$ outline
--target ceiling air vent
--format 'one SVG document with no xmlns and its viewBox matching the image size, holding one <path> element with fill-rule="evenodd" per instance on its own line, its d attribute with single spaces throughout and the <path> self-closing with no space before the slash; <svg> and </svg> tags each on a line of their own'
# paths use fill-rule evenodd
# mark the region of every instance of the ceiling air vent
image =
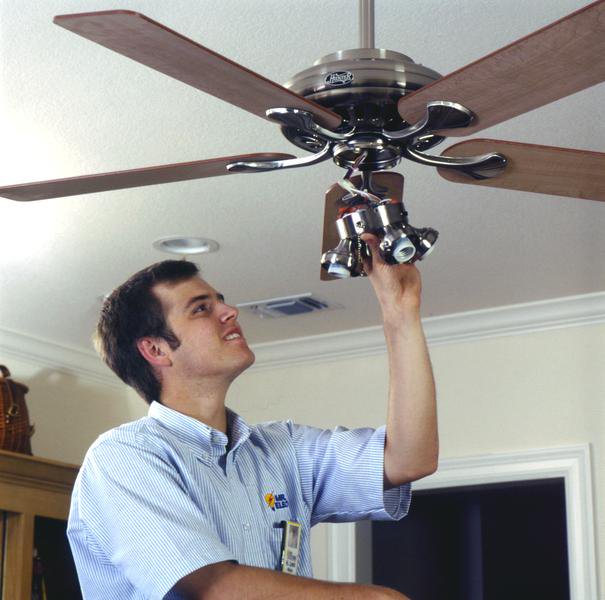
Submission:
<svg viewBox="0 0 605 600">
<path fill-rule="evenodd" d="M 342 308 L 340 305 L 330 304 L 313 296 L 311 292 L 301 295 L 282 297 L 237 304 L 238 308 L 246 310 L 255 314 L 261 318 L 273 318 L 291 316 L 337 308 Z"/>
</svg>

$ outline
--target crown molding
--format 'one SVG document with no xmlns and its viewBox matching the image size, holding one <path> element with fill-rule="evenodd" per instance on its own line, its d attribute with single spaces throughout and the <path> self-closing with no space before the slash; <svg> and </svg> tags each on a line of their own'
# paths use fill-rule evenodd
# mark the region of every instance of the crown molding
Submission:
<svg viewBox="0 0 605 600">
<path fill-rule="evenodd" d="M 423 323 L 429 346 L 433 346 L 506 336 L 524 334 L 568 327 L 605 323 L 605 292 L 575 296 L 426 318 Z M 382 327 L 378 326 L 252 345 L 257 360 L 251 370 L 257 370 L 380 354 L 386 351 Z M 124 384 L 111 372 L 94 352 L 58 344 L 54 342 L 33 337 L 22 333 L 0 328 L 0 362 L 6 362 L 6 357 L 12 357 L 32 364 L 66 372 L 94 382 L 124 389 Z"/>
<path fill-rule="evenodd" d="M 605 322 L 605 292 L 566 297 L 537 302 L 526 303 L 425 318 L 423 324 L 428 345 L 433 346 L 506 336 L 523 334 L 575 326 L 596 324 Z M 378 326 L 307 337 L 294 338 L 283 341 L 253 345 L 257 360 L 252 369 L 272 368 L 314 362 L 380 354 L 387 352 L 382 327 Z"/>
<path fill-rule="evenodd" d="M 40 367 L 58 371 L 76 376 L 90 382 L 124 390 L 126 385 L 108 368 L 94 351 L 72 347 L 11 330 L 0 328 L 0 363 L 4 364 L 8 362 L 7 358 L 13 358 Z"/>
</svg>

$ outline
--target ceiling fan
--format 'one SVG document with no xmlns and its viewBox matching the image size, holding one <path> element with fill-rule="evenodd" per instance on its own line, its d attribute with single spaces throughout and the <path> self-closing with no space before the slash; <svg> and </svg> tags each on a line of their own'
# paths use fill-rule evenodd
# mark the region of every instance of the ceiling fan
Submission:
<svg viewBox="0 0 605 600">
<path fill-rule="evenodd" d="M 433 249 L 438 233 L 433 229 L 411 227 L 402 201 L 404 177 L 388 170 L 404 159 L 435 167 L 449 181 L 605 201 L 605 153 L 486 139 L 474 139 L 457 143 L 437 155 L 427 152 L 448 137 L 466 136 L 605 81 L 605 0 L 597 1 L 444 77 L 400 53 L 374 48 L 374 0 L 359 0 L 360 26 L 360 48 L 336 52 L 322 58 L 281 86 L 138 13 L 120 10 L 56 16 L 54 23 L 123 55 L 281 126 L 286 139 L 311 154 L 301 157 L 278 153 L 258 153 L 0 187 L 0 195 L 21 202 L 238 173 L 258 172 L 306 166 L 330 159 L 347 171 L 344 180 L 331 187 L 326 194 L 322 264 L 322 279 L 363 275 L 363 257 L 368 251 L 360 237 L 365 231 L 379 235 L 381 254 L 390 263 L 412 262 L 424 258 Z"/>
</svg>

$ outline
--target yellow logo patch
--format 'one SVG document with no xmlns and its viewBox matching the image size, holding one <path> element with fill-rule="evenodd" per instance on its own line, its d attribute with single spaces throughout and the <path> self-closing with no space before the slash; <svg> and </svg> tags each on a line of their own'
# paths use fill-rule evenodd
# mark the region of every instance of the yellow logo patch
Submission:
<svg viewBox="0 0 605 600">
<path fill-rule="evenodd" d="M 264 499 L 267 505 L 272 511 L 276 511 L 276 509 L 281 509 L 286 508 L 290 505 L 284 493 L 280 493 L 276 494 L 274 492 L 270 492 L 264 495 Z"/>
</svg>

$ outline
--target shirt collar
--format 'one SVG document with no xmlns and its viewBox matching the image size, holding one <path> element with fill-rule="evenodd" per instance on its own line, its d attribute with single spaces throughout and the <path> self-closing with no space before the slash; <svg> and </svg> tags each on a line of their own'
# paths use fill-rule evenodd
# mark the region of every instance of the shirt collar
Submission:
<svg viewBox="0 0 605 600">
<path fill-rule="evenodd" d="M 168 407 L 154 400 L 148 409 L 148 416 L 153 418 L 178 435 L 181 440 L 192 445 L 197 449 L 214 456 L 219 456 L 225 454 L 229 440 L 226 434 L 196 419 Z M 230 452 L 234 450 L 239 446 L 250 436 L 251 430 L 243 418 L 227 407 L 227 414 L 228 430 L 231 436 Z"/>
</svg>

